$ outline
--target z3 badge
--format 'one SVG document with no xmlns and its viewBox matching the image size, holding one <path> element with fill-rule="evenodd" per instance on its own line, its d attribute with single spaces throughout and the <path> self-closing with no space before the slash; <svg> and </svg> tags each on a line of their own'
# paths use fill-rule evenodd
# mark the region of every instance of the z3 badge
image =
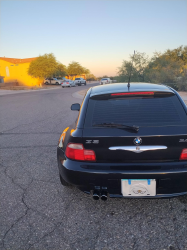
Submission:
<svg viewBox="0 0 187 250">
<path fill-rule="evenodd" d="M 180 139 L 179 142 L 187 142 L 187 139 Z"/>
<path fill-rule="evenodd" d="M 86 143 L 89 144 L 93 143 L 94 144 L 98 144 L 99 142 L 99 140 L 86 140 Z"/>
</svg>

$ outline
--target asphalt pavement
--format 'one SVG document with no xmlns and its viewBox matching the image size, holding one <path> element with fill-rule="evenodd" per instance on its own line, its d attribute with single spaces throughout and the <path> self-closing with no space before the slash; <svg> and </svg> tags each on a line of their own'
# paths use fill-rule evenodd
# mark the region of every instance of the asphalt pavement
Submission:
<svg viewBox="0 0 187 250">
<path fill-rule="evenodd" d="M 76 97 L 75 92 L 93 85 L 62 89 L 59 85 L 55 89 L 40 91 L 33 91 L 0 96 L 0 167 L 1 171 L 0 178 L 0 249 L 26 250 L 24 249 L 39 250 L 51 249 L 56 250 L 85 250 L 92 249 L 96 250 L 121 249 L 127 250 L 132 249 L 152 250 L 176 249 L 180 250 L 187 249 L 187 196 L 170 199 L 109 199 L 105 202 L 100 200 L 96 201 L 76 188 L 63 187 L 60 183 L 58 172 L 56 156 L 56 148 L 60 135 L 64 129 L 76 119 L 78 112 L 70 110 L 71 103 L 81 103 L 81 99 Z"/>
</svg>

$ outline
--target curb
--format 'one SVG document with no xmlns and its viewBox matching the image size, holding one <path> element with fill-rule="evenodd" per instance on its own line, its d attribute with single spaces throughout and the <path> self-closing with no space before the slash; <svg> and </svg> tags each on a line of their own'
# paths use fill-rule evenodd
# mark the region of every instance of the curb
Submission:
<svg viewBox="0 0 187 250">
<path fill-rule="evenodd" d="M 80 92 L 82 91 L 78 91 L 74 93 L 73 92 L 72 97 L 74 97 L 79 99 L 83 99 L 84 95 L 81 95 Z"/>
<path fill-rule="evenodd" d="M 28 93 L 39 91 L 53 90 L 57 88 L 45 88 L 47 89 L 43 89 L 29 90 L 0 90 L 0 96 L 9 95 L 13 94 Z"/>
</svg>

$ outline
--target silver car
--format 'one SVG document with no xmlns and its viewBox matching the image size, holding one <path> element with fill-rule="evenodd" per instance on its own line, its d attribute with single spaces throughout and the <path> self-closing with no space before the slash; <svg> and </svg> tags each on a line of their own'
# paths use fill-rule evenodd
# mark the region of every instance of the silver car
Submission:
<svg viewBox="0 0 187 250">
<path fill-rule="evenodd" d="M 63 80 L 62 80 L 61 84 L 62 88 L 67 87 L 75 87 L 76 85 L 74 81 L 69 79 L 65 79 Z"/>
<path fill-rule="evenodd" d="M 112 80 L 109 78 L 102 78 L 100 81 L 100 85 L 102 85 L 112 83 Z"/>
<path fill-rule="evenodd" d="M 75 82 L 76 85 L 81 86 L 82 84 L 86 85 L 86 80 L 82 78 L 75 78 L 74 82 Z"/>
<path fill-rule="evenodd" d="M 47 86 L 48 84 L 59 85 L 61 84 L 62 80 L 60 80 L 56 78 L 46 78 L 44 81 L 44 82 Z"/>
</svg>

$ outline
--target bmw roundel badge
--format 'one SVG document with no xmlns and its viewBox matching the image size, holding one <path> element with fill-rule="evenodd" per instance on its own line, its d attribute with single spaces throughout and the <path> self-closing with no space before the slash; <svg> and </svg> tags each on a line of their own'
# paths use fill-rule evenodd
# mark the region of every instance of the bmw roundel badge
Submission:
<svg viewBox="0 0 187 250">
<path fill-rule="evenodd" d="M 134 144 L 137 145 L 141 145 L 142 143 L 142 139 L 139 137 L 138 137 L 134 139 Z"/>
</svg>

